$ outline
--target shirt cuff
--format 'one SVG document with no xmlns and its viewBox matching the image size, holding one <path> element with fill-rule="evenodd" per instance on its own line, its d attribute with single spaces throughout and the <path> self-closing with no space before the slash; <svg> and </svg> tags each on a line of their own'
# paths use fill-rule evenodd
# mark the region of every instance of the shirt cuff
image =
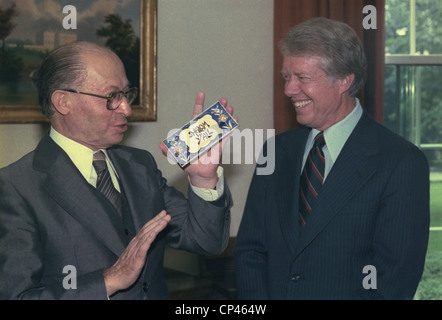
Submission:
<svg viewBox="0 0 442 320">
<path fill-rule="evenodd" d="M 215 189 L 202 188 L 196 187 L 191 184 L 189 179 L 189 181 L 190 185 L 194 193 L 204 200 L 207 201 L 215 201 L 217 200 L 223 195 L 224 191 L 224 184 L 223 169 L 220 165 L 217 170 L 218 180 L 217 184 Z"/>
</svg>

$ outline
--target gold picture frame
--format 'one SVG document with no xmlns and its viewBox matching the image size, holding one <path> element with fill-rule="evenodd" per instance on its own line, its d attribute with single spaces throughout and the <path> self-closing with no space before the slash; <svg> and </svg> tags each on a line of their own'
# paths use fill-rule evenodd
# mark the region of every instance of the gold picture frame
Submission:
<svg viewBox="0 0 442 320">
<path fill-rule="evenodd" d="M 156 94 L 157 86 L 157 67 L 156 63 L 157 59 L 157 0 L 140 0 L 140 72 L 139 95 L 139 105 L 132 105 L 132 114 L 127 120 L 134 122 L 156 121 L 157 117 L 157 98 Z M 44 123 L 49 121 L 46 116 L 42 114 L 39 106 L 33 105 L 3 105 L 0 101 L 0 123 Z"/>
</svg>

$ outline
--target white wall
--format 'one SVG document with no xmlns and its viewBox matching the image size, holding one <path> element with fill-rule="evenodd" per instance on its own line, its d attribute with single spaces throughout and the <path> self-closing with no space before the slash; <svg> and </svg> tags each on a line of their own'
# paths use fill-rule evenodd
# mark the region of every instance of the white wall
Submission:
<svg viewBox="0 0 442 320">
<path fill-rule="evenodd" d="M 154 154 L 161 170 L 170 183 L 185 192 L 185 179 L 178 166 L 172 166 L 162 155 L 157 144 L 165 138 L 169 130 L 180 126 L 190 119 L 196 93 L 200 90 L 206 91 L 206 107 L 224 96 L 235 109 L 235 114 L 239 119 L 240 129 L 266 129 L 273 128 L 272 100 L 273 96 L 273 0 L 158 0 L 158 100 L 158 117 L 157 122 L 133 123 L 124 141 L 125 144 L 147 149 Z M 0 124 L 0 167 L 7 165 L 33 149 L 48 127 L 38 124 Z M 225 165 L 226 177 L 234 197 L 234 205 L 232 212 L 231 234 L 236 236 L 254 166 L 254 164 L 231 165 Z M 175 260 L 166 255 L 166 264 L 175 265 Z M 178 268 L 189 270 L 194 262 L 187 266 Z"/>
</svg>

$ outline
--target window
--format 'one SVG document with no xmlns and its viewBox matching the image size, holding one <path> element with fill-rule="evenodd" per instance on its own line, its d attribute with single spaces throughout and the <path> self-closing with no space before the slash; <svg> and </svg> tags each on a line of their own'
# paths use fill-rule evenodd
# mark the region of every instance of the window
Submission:
<svg viewBox="0 0 442 320">
<path fill-rule="evenodd" d="M 431 215 L 430 238 L 424 274 L 417 293 L 415 299 L 442 299 L 442 79 L 442 26 L 440 22 L 442 14 L 442 0 L 386 0 L 385 23 L 386 34 L 384 124 L 422 149 L 426 156 L 430 165 L 430 205 Z"/>
</svg>

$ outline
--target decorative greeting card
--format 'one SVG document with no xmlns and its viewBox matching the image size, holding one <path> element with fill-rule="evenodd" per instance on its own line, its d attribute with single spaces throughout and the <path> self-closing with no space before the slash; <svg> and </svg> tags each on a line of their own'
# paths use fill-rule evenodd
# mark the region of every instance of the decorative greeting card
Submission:
<svg viewBox="0 0 442 320">
<path fill-rule="evenodd" d="M 163 141 L 177 162 L 182 168 L 206 152 L 219 141 L 230 134 L 234 129 L 238 127 L 238 123 L 234 119 L 221 104 L 217 102 L 183 126 L 173 134 Z"/>
</svg>

